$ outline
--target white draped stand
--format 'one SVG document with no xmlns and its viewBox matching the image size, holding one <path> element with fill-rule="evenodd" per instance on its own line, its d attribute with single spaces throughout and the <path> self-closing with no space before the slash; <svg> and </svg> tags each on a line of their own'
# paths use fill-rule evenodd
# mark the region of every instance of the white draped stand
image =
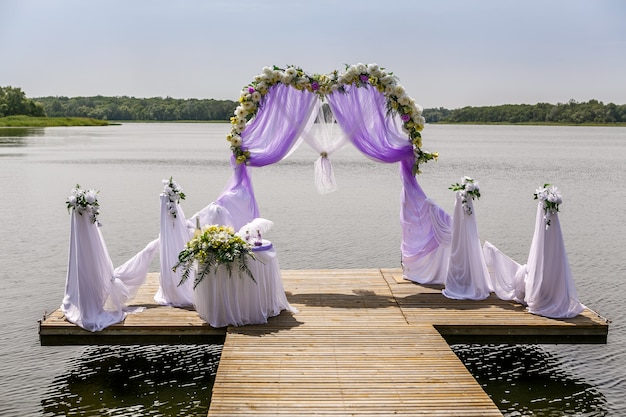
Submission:
<svg viewBox="0 0 626 417">
<path fill-rule="evenodd" d="M 158 248 L 158 240 L 152 241 L 140 252 L 121 266 L 114 269 L 105 242 L 97 224 L 92 222 L 89 216 L 77 214 L 72 208 L 70 220 L 70 237 L 68 267 L 65 286 L 65 292 L 61 308 L 67 320 L 89 331 L 98 331 L 123 320 L 128 312 L 124 304 L 135 295 L 137 290 L 145 281 L 147 274 L 147 266 Z"/>
<path fill-rule="evenodd" d="M 471 209 L 471 214 L 465 214 L 461 203 L 462 198 L 458 191 L 456 196 L 453 219 L 451 249 L 447 276 L 445 282 L 445 288 L 442 292 L 447 298 L 458 299 L 483 300 L 490 295 L 491 289 L 489 273 L 484 258 L 480 243 L 473 206 L 473 200 L 468 198 L 467 203 Z"/>
<path fill-rule="evenodd" d="M 268 318 L 278 315 L 283 309 L 296 314 L 297 310 L 289 305 L 283 287 L 279 264 L 276 252 L 272 247 L 267 249 L 253 252 L 258 260 L 248 259 L 247 264 L 253 274 L 254 282 L 245 272 L 239 272 L 237 265 L 233 265 L 231 276 L 225 266 L 220 266 L 215 273 L 208 273 L 196 287 L 194 293 L 194 305 L 200 317 L 213 327 L 218 328 L 230 325 L 239 326 L 251 324 L 266 324 Z M 263 244 L 271 246 L 266 240 Z"/>
<path fill-rule="evenodd" d="M 191 306 L 193 303 L 193 283 L 195 276 L 193 272 L 190 275 L 189 279 L 179 286 L 183 272 L 182 267 L 173 272 L 172 268 L 177 264 L 179 253 L 184 249 L 187 242 L 191 239 L 194 229 L 189 227 L 189 223 L 185 218 L 183 211 L 179 204 L 175 204 L 176 212 L 176 218 L 168 211 L 167 206 L 169 199 L 167 195 L 160 195 L 161 207 L 160 238 L 160 275 L 159 288 L 153 299 L 161 305 L 184 306 Z"/>
<path fill-rule="evenodd" d="M 534 233 L 527 263 L 520 265 L 498 250 L 490 242 L 485 242 L 484 249 L 485 255 L 493 280 L 496 293 L 500 298 L 514 300 L 526 304 L 530 313 L 552 318 L 569 318 L 574 317 L 581 313 L 585 307 L 578 300 L 571 270 L 565 248 L 558 213 L 551 214 L 549 227 L 546 227 L 543 204 L 538 204 Z"/>
</svg>

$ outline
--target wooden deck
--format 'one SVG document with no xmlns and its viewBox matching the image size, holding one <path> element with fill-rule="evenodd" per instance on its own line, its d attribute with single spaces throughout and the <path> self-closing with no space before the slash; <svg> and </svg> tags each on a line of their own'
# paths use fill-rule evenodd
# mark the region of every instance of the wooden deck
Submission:
<svg viewBox="0 0 626 417">
<path fill-rule="evenodd" d="M 158 275 L 152 273 L 136 301 L 147 308 L 144 312 L 128 316 L 124 322 L 96 333 L 87 332 L 64 321 L 58 310 L 40 324 L 41 344 L 198 343 L 221 340 L 224 344 L 213 390 L 209 416 L 259 416 L 352 415 L 367 416 L 400 415 L 463 416 L 502 416 L 498 409 L 449 347 L 449 343 L 464 342 L 497 343 L 607 343 L 608 323 L 589 309 L 574 319 L 560 320 L 548 319 L 527 313 L 522 306 L 492 297 L 482 301 L 451 300 L 441 295 L 441 286 L 423 286 L 402 279 L 400 270 L 355 269 L 349 270 L 282 270 L 284 286 L 290 303 L 300 311 L 294 315 L 284 312 L 263 325 L 214 329 L 201 321 L 193 310 L 156 306 L 152 300 L 158 284 Z"/>
</svg>

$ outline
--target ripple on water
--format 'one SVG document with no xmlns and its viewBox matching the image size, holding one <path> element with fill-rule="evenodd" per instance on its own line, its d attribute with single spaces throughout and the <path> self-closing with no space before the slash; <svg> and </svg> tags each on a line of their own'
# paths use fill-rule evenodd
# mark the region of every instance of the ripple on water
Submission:
<svg viewBox="0 0 626 417">
<path fill-rule="evenodd" d="M 55 380 L 41 402 L 44 415 L 49 416 L 107 415 L 124 416 L 159 416 L 166 415 L 207 416 L 211 392 L 221 353 L 222 345 L 181 345 L 177 346 L 138 346 L 89 348 L 69 366 L 70 370 Z"/>
<path fill-rule="evenodd" d="M 606 398 L 595 386 L 562 370 L 556 358 L 536 345 L 511 346 L 507 345 L 454 345 L 453 350 L 503 413 L 506 417 L 523 416 L 608 416 L 609 408 Z"/>
</svg>

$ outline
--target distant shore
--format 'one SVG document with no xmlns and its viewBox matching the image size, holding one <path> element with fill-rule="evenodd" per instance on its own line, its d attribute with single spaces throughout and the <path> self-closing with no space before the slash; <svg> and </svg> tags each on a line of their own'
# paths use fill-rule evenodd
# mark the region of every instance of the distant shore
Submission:
<svg viewBox="0 0 626 417">
<path fill-rule="evenodd" d="M 47 127 L 70 126 L 105 126 L 115 124 L 105 120 L 76 117 L 41 117 L 19 116 L 9 116 L 7 117 L 0 117 L 0 127 Z"/>
<path fill-rule="evenodd" d="M 5 127 L 48 127 L 71 126 L 103 126 L 118 125 L 122 123 L 230 123 L 227 121 L 212 120 L 208 121 L 186 120 L 165 121 L 147 120 L 118 120 L 112 121 L 89 118 L 75 117 L 40 117 L 18 116 L 10 116 L 6 117 L 0 117 L 0 128 Z M 551 122 L 520 122 L 516 123 L 504 122 L 461 122 L 439 121 L 437 122 L 428 122 L 428 124 L 455 125 L 500 125 L 547 126 L 579 126 L 612 127 L 626 127 L 626 122 L 604 123 L 581 123 Z"/>
</svg>

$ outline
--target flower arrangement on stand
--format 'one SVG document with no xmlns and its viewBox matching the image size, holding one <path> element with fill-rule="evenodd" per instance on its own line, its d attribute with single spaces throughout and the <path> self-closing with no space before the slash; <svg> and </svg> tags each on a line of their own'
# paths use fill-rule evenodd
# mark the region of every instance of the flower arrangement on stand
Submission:
<svg viewBox="0 0 626 417">
<path fill-rule="evenodd" d="M 168 201 L 166 205 L 169 213 L 176 219 L 177 213 L 177 204 L 179 204 L 180 200 L 184 200 L 186 197 L 180 186 L 170 177 L 169 180 L 163 179 L 162 182 L 164 187 L 162 194 L 168 197 Z"/>
<path fill-rule="evenodd" d="M 449 189 L 456 192 L 460 192 L 464 212 L 467 216 L 472 214 L 472 209 L 468 203 L 468 198 L 475 199 L 479 199 L 481 197 L 479 184 L 473 179 L 469 177 L 465 176 L 461 179 L 461 183 L 456 183 L 451 185 Z"/>
<path fill-rule="evenodd" d="M 99 204 L 97 194 L 100 192 L 93 189 L 85 190 L 82 189 L 78 183 L 75 188 L 71 190 L 71 195 L 66 200 L 66 204 L 69 213 L 73 209 L 81 216 L 84 214 L 90 217 L 90 221 L 97 224 L 98 228 L 101 224 L 98 219 L 99 211 Z"/>
<path fill-rule="evenodd" d="M 538 200 L 542 203 L 544 211 L 544 218 L 546 221 L 546 230 L 548 229 L 551 223 L 550 217 L 559 211 L 559 206 L 562 202 L 562 197 L 558 188 L 550 184 L 544 184 L 544 186 L 536 190 L 534 194 L 534 199 Z"/>
<path fill-rule="evenodd" d="M 232 128 L 227 137 L 236 162 L 246 164 L 250 158 L 250 153 L 245 147 L 241 139 L 241 134 L 245 128 L 248 121 L 252 119 L 262 105 L 264 97 L 273 86 L 280 83 L 291 86 L 299 90 L 305 90 L 315 93 L 323 100 L 326 95 L 339 91 L 345 91 L 345 86 L 352 85 L 359 87 L 372 86 L 385 95 L 387 102 L 387 109 L 389 114 L 401 116 L 403 131 L 407 134 L 412 145 L 416 161 L 412 171 L 414 175 L 420 173 L 419 164 L 438 158 L 438 152 L 429 152 L 422 149 L 421 133 L 425 123 L 422 113 L 423 109 L 410 97 L 406 93 L 403 87 L 399 84 L 396 76 L 375 64 L 347 65 L 343 74 L 336 70 L 329 74 L 307 74 L 301 68 L 293 66 L 282 68 L 276 66 L 264 68 L 262 73 L 256 76 L 252 82 L 241 91 L 239 103 L 231 120 Z"/>
<path fill-rule="evenodd" d="M 248 258 L 256 259 L 252 250 L 252 245 L 236 234 L 232 227 L 219 225 L 208 225 L 203 228 L 201 233 L 190 240 L 179 254 L 177 264 L 172 268 L 175 272 L 179 267 L 183 267 L 184 271 L 179 285 L 183 284 L 188 278 L 193 268 L 197 268 L 193 287 L 195 288 L 211 271 L 216 271 L 220 266 L 224 266 L 230 275 L 232 274 L 233 264 L 237 263 L 238 270 L 247 274 L 252 280 L 256 282 L 247 264 Z"/>
</svg>

